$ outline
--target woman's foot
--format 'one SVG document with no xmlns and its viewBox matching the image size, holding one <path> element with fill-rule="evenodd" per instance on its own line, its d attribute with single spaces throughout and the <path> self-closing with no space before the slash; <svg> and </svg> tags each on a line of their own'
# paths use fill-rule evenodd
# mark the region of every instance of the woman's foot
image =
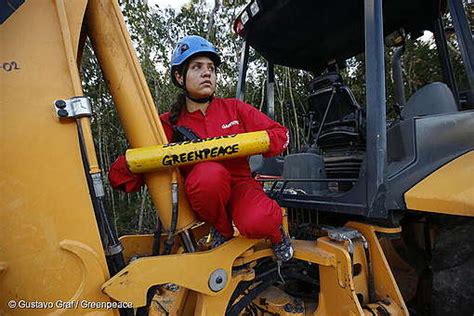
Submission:
<svg viewBox="0 0 474 316">
<path fill-rule="evenodd" d="M 282 238 L 280 242 L 272 245 L 272 247 L 276 256 L 278 261 L 286 262 L 292 259 L 294 252 L 289 235 L 282 229 L 284 228 L 280 228 L 282 234 Z"/>
<path fill-rule="evenodd" d="M 210 232 L 212 240 L 211 243 L 211 248 L 216 248 L 218 247 L 230 239 L 230 238 L 225 237 L 218 231 L 213 227 L 211 227 Z"/>
</svg>

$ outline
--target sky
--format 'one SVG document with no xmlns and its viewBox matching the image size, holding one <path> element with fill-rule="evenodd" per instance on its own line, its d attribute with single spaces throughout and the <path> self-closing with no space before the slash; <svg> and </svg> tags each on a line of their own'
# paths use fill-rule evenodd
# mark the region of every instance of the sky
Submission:
<svg viewBox="0 0 474 316">
<path fill-rule="evenodd" d="M 168 6 L 174 8 L 174 9 L 178 9 L 182 7 L 183 5 L 189 1 L 190 0 L 148 0 L 148 4 L 151 6 L 153 6 L 156 4 L 163 8 Z M 211 3 L 211 0 L 207 0 L 208 3 Z"/>
<path fill-rule="evenodd" d="M 169 6 L 176 9 L 182 7 L 182 5 L 186 3 L 188 1 L 186 0 L 148 0 L 148 4 L 153 7 L 156 3 L 157 4 L 161 7 L 167 7 Z"/>
</svg>

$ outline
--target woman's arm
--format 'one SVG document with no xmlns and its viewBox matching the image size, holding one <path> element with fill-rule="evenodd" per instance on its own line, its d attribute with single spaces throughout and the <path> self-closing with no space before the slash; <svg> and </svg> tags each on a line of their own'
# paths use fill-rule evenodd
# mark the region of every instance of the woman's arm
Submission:
<svg viewBox="0 0 474 316">
<path fill-rule="evenodd" d="M 256 108 L 248 104 L 236 99 L 237 105 L 237 109 L 240 120 L 246 132 L 262 131 L 263 130 L 267 131 L 270 139 L 270 150 L 262 155 L 265 157 L 275 156 L 283 152 L 287 147 L 289 143 L 289 132 L 287 128 L 271 119 Z"/>
</svg>

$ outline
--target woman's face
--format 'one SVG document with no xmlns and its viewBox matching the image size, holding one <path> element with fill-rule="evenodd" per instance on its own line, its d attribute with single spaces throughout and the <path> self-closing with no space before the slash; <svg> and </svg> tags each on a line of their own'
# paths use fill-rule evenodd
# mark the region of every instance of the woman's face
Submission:
<svg viewBox="0 0 474 316">
<path fill-rule="evenodd" d="M 216 85 L 216 71 L 215 66 L 213 62 L 210 58 L 203 56 L 199 56 L 191 59 L 189 63 L 188 69 L 186 73 L 186 89 L 189 95 L 194 98 L 205 98 L 212 95 L 215 91 Z M 181 84 L 183 84 L 183 76 L 182 76 L 176 72 L 175 74 L 177 81 Z"/>
</svg>

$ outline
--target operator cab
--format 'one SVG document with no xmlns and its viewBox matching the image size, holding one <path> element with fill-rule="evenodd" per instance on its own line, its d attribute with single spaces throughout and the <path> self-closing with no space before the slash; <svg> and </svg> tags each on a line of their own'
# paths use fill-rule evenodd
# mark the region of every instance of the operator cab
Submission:
<svg viewBox="0 0 474 316">
<path fill-rule="evenodd" d="M 384 38 L 386 44 L 404 52 L 405 39 L 415 39 L 426 30 L 434 32 L 442 69 L 451 69 L 441 16 L 446 9 L 446 3 L 440 0 L 404 0 L 383 2 L 382 18 L 372 11 L 368 3 L 351 1 L 318 3 L 316 8 L 313 0 L 254 0 L 243 10 L 234 23 L 234 30 L 244 39 L 240 69 L 237 96 L 243 98 L 249 47 L 257 51 L 267 61 L 268 83 L 273 81 L 274 65 L 280 65 L 310 72 L 313 77 L 307 88 L 307 110 L 305 122 L 305 146 L 286 156 L 283 163 L 282 180 L 272 186 L 270 193 L 284 207 L 333 212 L 379 219 L 390 218 L 390 211 L 405 210 L 404 194 L 407 190 L 444 164 L 474 148 L 474 111 L 458 111 L 468 108 L 465 96 L 472 95 L 473 86 L 467 93 L 459 93 L 450 73 L 443 72 L 443 82 L 434 82 L 419 89 L 405 103 L 404 96 L 396 96 L 396 104 L 391 104 L 399 115 L 387 128 L 385 101 Z M 371 52 L 366 58 L 365 100 L 358 102 L 338 71 L 346 60 L 364 52 Z M 471 66 L 474 53 L 468 54 L 463 53 L 464 63 Z M 403 76 L 395 80 L 395 86 L 404 90 Z M 273 96 L 267 94 L 267 101 L 271 103 Z M 473 77 L 472 70 L 467 69 L 468 76 Z"/>
</svg>

